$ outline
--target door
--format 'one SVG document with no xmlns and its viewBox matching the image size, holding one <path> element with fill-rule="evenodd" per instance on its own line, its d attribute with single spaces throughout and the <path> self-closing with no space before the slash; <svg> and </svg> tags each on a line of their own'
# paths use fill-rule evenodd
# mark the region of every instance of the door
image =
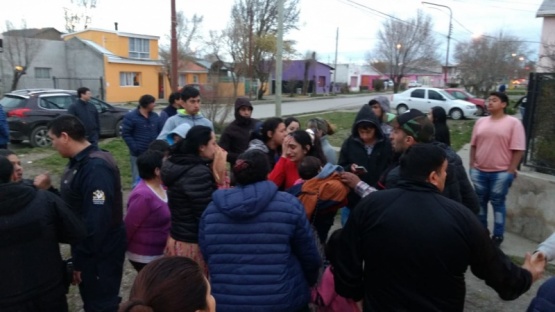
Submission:
<svg viewBox="0 0 555 312">
<path fill-rule="evenodd" d="M 419 110 L 423 110 L 423 108 L 427 105 L 425 105 L 427 100 L 425 97 L 425 90 L 423 89 L 415 89 L 410 93 L 410 97 L 408 102 L 409 108 L 410 109 L 414 108 Z"/>
<path fill-rule="evenodd" d="M 443 108 L 447 111 L 445 107 L 445 98 L 438 92 L 434 90 L 427 90 L 428 92 L 428 99 L 423 109 L 422 108 L 422 112 L 427 113 L 425 112 L 430 112 L 432 107 L 439 106 Z"/>
</svg>

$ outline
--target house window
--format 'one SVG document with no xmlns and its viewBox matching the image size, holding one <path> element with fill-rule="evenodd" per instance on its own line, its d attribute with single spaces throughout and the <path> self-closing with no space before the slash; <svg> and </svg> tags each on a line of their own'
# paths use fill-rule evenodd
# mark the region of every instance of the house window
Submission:
<svg viewBox="0 0 555 312">
<path fill-rule="evenodd" d="M 149 40 L 147 39 L 135 38 L 129 38 L 129 57 L 131 58 L 148 59 L 150 58 L 149 47 Z"/>
<path fill-rule="evenodd" d="M 186 84 L 186 76 L 185 74 L 181 74 L 179 75 L 178 84 L 180 86 L 185 86 Z"/>
<path fill-rule="evenodd" d="M 193 83 L 199 83 L 199 75 L 195 74 L 193 76 Z"/>
<path fill-rule="evenodd" d="M 140 73 L 136 72 L 120 72 L 120 86 L 140 86 Z"/>
<path fill-rule="evenodd" d="M 351 76 L 350 81 L 350 87 L 357 87 L 358 85 L 358 77 L 356 76 Z"/>
<path fill-rule="evenodd" d="M 34 67 L 35 73 L 35 78 L 49 79 L 51 76 L 50 71 L 51 73 L 51 68 Z"/>
</svg>

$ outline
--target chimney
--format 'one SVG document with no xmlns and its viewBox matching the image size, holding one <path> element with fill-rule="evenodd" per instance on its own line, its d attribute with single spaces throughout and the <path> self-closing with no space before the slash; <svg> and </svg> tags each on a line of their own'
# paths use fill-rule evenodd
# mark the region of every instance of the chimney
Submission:
<svg viewBox="0 0 555 312">
<path fill-rule="evenodd" d="M 114 22 L 115 27 L 115 31 L 118 31 L 118 22 Z"/>
</svg>

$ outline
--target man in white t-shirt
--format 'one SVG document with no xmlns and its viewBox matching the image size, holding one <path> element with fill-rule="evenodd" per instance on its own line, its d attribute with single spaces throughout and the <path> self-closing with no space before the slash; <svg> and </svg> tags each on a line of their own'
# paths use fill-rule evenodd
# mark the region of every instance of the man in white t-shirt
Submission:
<svg viewBox="0 0 555 312">
<path fill-rule="evenodd" d="M 504 233 L 506 209 L 505 200 L 509 189 L 516 175 L 517 167 L 521 160 L 526 147 L 524 129 L 521 122 L 516 118 L 505 114 L 505 110 L 508 104 L 508 98 L 506 94 L 499 92 L 491 92 L 488 101 L 488 109 L 490 116 L 480 118 L 475 124 L 472 134 L 470 156 L 470 175 L 480 202 L 480 211 L 478 216 L 483 225 L 487 228 L 487 206 L 490 201 L 494 211 L 494 226 L 492 239 L 498 247 L 502 242 Z"/>
</svg>

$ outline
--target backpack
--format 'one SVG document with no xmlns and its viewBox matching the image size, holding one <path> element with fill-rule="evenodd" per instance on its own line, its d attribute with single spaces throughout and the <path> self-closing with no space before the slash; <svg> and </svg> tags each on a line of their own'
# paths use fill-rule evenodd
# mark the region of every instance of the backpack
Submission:
<svg viewBox="0 0 555 312">
<path fill-rule="evenodd" d="M 302 183 L 300 192 L 295 196 L 300 200 L 304 207 L 308 219 L 312 220 L 313 216 L 320 214 L 336 213 L 337 210 L 345 206 L 347 202 L 347 196 L 350 191 L 348 187 L 341 182 L 340 175 L 336 172 L 334 172 L 327 177 L 322 179 L 317 177 L 313 178 Z"/>
</svg>

